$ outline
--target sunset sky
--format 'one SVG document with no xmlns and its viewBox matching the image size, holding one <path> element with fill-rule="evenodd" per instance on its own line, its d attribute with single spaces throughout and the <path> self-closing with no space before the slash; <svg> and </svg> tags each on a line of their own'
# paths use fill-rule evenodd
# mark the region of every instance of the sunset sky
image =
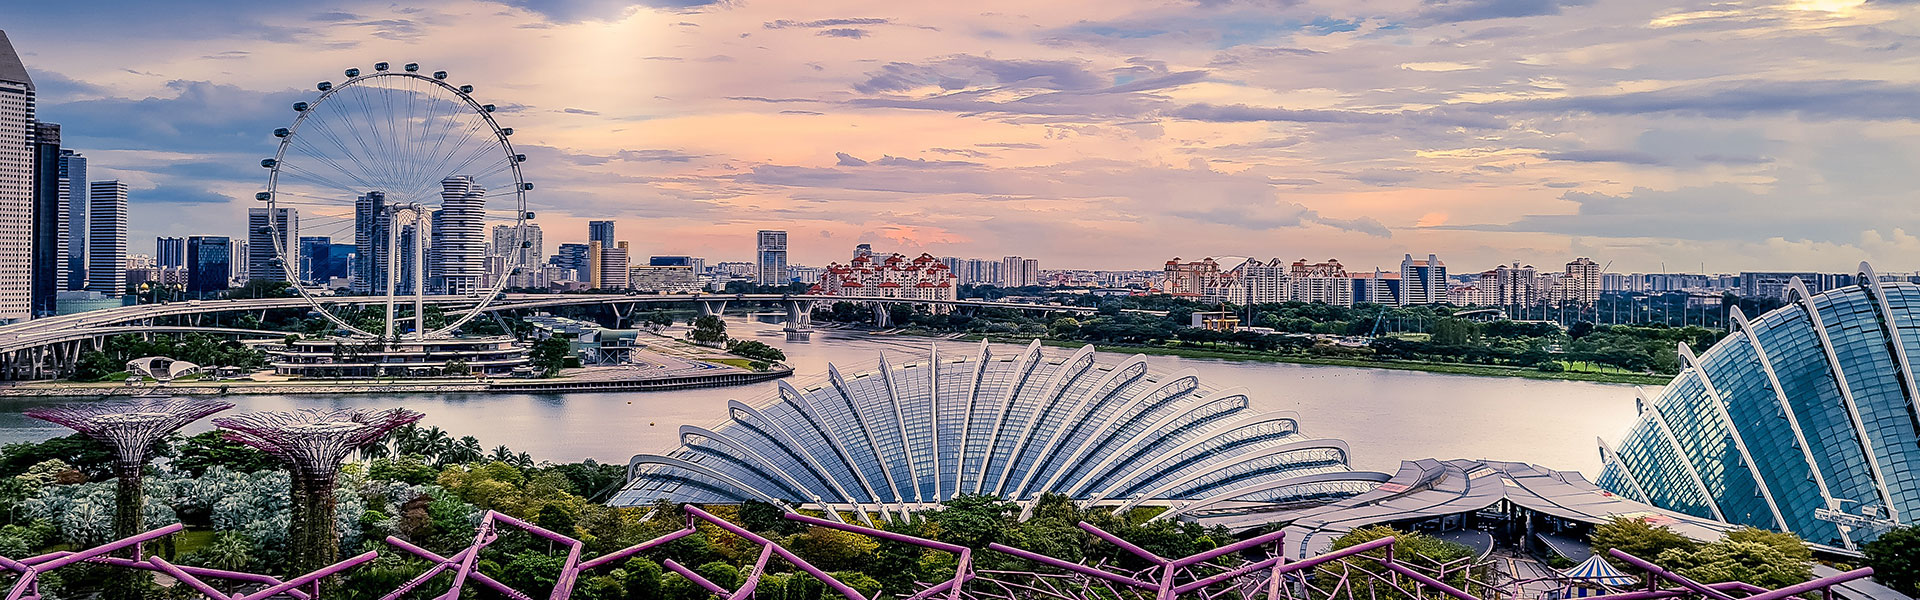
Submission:
<svg viewBox="0 0 1920 600">
<path fill-rule="evenodd" d="M 244 210 L 267 177 L 258 164 L 316 83 L 382 60 L 447 70 L 516 130 L 548 247 L 586 239 L 586 219 L 612 217 L 637 254 L 691 254 L 717 260 L 749 260 L 756 228 L 789 229 L 795 264 L 844 260 L 857 242 L 896 252 L 1039 258 L 1045 268 L 1155 268 L 1166 259 L 1227 255 L 1340 260 L 1351 268 L 1396 267 L 1402 253 L 1437 253 L 1460 273 L 1512 260 L 1551 266 L 1586 255 L 1618 271 L 1848 270 L 1869 259 L 1883 272 L 1920 270 L 1920 3 L 1837 0 L 1766 2 L 1663 0 L 884 1 L 533 0 L 412 2 L 94 1 L 14 0 L 0 18 L 40 89 L 42 119 L 63 124 L 66 144 L 90 157 L 93 179 L 122 178 L 133 187 L 131 252 L 151 252 L 153 235 L 243 234 Z"/>
</svg>

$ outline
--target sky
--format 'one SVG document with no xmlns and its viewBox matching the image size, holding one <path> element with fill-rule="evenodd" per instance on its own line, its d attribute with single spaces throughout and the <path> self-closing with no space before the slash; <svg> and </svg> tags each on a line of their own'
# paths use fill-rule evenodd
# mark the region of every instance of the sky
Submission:
<svg viewBox="0 0 1920 600">
<path fill-rule="evenodd" d="M 1403 253 L 1437 253 L 1458 273 L 1510 262 L 1555 265 L 1586 255 L 1618 272 L 1848 271 L 1865 259 L 1885 273 L 1920 269 L 1920 2 L 1873 0 L 1166 0 L 905 2 L 720 0 L 309 1 L 101 0 L 12 2 L 0 20 L 39 86 L 41 120 L 62 123 L 65 145 L 88 155 L 93 179 L 120 178 L 132 186 L 131 252 L 150 252 L 154 235 L 243 234 L 245 213 L 295 101 L 315 98 L 314 84 L 384 60 L 449 71 L 514 132 L 547 246 L 585 240 L 587 219 L 612 218 L 636 254 L 692 254 L 713 261 L 751 259 L 755 229 L 787 229 L 797 265 L 844 261 L 858 242 L 899 253 L 1041 259 L 1043 268 L 1155 269 L 1167 259 L 1223 255 L 1340 260 L 1352 270 L 1396 266 Z"/>
</svg>

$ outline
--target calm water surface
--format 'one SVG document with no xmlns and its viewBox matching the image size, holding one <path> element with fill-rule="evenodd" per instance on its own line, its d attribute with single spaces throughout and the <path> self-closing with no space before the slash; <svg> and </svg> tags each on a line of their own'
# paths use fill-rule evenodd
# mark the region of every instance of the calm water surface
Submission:
<svg viewBox="0 0 1920 600">
<path fill-rule="evenodd" d="M 1158 370 L 1196 369 L 1204 385 L 1218 389 L 1244 385 L 1256 410 L 1297 410 L 1304 434 L 1348 440 L 1355 468 L 1393 472 L 1404 458 L 1477 458 L 1523 461 L 1595 475 L 1600 465 L 1594 442 L 1596 435 L 1613 439 L 1632 423 L 1632 386 L 1438 374 L 1407 371 L 1150 356 L 1149 362 Z M 660 392 L 549 395 L 235 396 L 236 410 L 280 410 L 304 407 L 409 407 L 426 413 L 424 424 L 440 426 L 456 435 L 474 435 L 488 448 L 504 444 L 542 460 L 623 462 L 634 453 L 670 451 L 680 424 L 711 425 L 723 416 L 728 398 L 754 403 L 772 393 L 773 383 L 737 387 Z M 897 362 L 907 355 L 924 355 L 931 340 L 819 331 L 812 342 L 787 344 L 776 326 L 730 319 L 729 330 L 735 337 L 751 337 L 783 347 L 796 371 L 794 385 L 823 378 L 827 364 L 834 361 L 845 373 L 866 369 L 884 351 Z M 40 441 L 70 431 L 22 416 L 21 411 L 57 401 L 13 400 L 0 405 L 0 442 Z M 943 352 L 972 354 L 975 343 L 940 341 Z M 1110 365 L 1126 357 L 1102 353 L 1101 362 Z M 203 420 L 188 431 L 204 431 L 212 425 Z M 1017 353 L 1017 345 L 998 349 Z"/>
</svg>

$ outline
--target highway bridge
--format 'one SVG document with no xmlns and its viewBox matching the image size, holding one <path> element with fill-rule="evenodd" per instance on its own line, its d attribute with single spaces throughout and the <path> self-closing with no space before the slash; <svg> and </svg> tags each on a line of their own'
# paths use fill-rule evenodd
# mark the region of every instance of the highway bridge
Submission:
<svg viewBox="0 0 1920 600">
<path fill-rule="evenodd" d="M 244 338 L 280 338 L 288 333 L 201 325 L 206 316 L 223 313 L 258 313 L 263 317 L 268 310 L 307 309 L 311 304 L 301 297 L 284 298 L 204 300 L 120 307 L 44 318 L 0 326 L 0 379 L 32 379 L 56 377 L 70 372 L 83 349 L 98 349 L 107 337 L 131 333 L 206 333 Z M 786 330 L 790 340 L 803 340 L 811 333 L 811 314 L 816 303 L 844 301 L 875 305 L 900 304 L 1003 309 L 1084 315 L 1096 312 L 1090 307 L 966 300 L 936 300 L 793 294 L 503 294 L 483 309 L 491 313 L 544 309 L 565 306 L 608 306 L 622 324 L 642 305 L 695 304 L 702 315 L 721 315 L 729 303 L 778 304 L 787 310 Z M 480 303 L 479 297 L 459 295 L 424 296 L 423 304 L 452 309 L 469 308 Z M 386 296 L 333 296 L 316 298 L 325 305 L 385 305 Z M 886 310 L 875 310 L 876 327 L 891 326 Z M 410 305 L 413 297 L 401 297 L 395 302 Z"/>
</svg>

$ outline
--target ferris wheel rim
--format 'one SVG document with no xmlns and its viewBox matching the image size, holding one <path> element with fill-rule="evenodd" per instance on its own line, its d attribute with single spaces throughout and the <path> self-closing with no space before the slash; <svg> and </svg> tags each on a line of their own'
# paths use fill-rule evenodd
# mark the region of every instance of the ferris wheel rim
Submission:
<svg viewBox="0 0 1920 600">
<path fill-rule="evenodd" d="M 268 240 L 289 286 L 328 321 L 352 334 L 385 340 L 387 336 L 367 331 L 348 322 L 332 311 L 310 291 L 301 279 L 296 261 L 288 260 L 289 248 L 297 247 L 298 240 L 281 235 L 274 217 L 279 207 L 279 179 L 287 151 L 299 133 L 299 128 L 323 102 L 342 90 L 376 79 L 396 77 L 426 82 L 450 93 L 486 123 L 506 157 L 513 184 L 515 231 L 524 231 L 527 223 L 527 186 L 521 166 L 524 159 L 514 149 L 507 129 L 501 127 L 488 108 L 459 87 L 446 82 L 443 77 L 422 75 L 412 70 L 392 71 L 376 68 L 373 72 L 354 75 L 336 85 L 330 84 L 301 110 L 278 141 L 269 174 L 263 202 L 267 211 Z M 521 252 L 507 252 L 506 274 L 487 289 L 476 291 L 475 305 L 453 320 L 434 330 L 415 329 L 411 337 L 420 340 L 449 337 L 451 333 L 480 315 L 501 296 L 512 275 L 522 267 Z M 424 277 L 425 265 L 417 265 L 418 270 Z M 393 340 L 409 337 L 396 333 Z M 386 315 L 390 321 L 399 321 L 392 315 Z"/>
</svg>

